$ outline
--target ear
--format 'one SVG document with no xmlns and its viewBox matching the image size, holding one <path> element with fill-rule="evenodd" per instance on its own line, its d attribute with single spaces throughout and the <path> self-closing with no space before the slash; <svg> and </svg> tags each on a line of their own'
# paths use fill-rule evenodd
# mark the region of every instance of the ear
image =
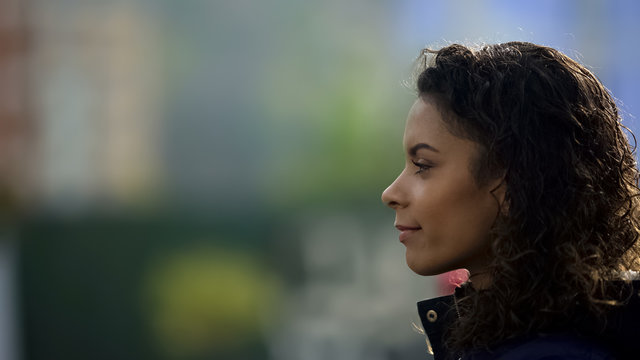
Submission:
<svg viewBox="0 0 640 360">
<path fill-rule="evenodd" d="M 508 215 L 509 205 L 506 198 L 507 185 L 504 174 L 490 181 L 487 186 L 490 192 L 497 202 L 502 215 Z"/>
</svg>

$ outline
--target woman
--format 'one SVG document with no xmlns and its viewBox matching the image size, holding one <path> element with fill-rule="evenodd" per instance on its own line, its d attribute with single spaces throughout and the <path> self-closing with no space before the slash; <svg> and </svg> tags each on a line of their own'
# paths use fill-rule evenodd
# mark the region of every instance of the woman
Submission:
<svg viewBox="0 0 640 360">
<path fill-rule="evenodd" d="M 417 86 L 419 96 L 410 110 L 404 134 L 405 168 L 382 195 L 383 202 L 395 210 L 400 241 L 406 246 L 406 264 L 420 275 L 434 275 L 464 267 L 470 272 L 469 281 L 456 290 L 455 294 L 418 303 L 419 313 L 436 359 L 640 359 L 640 282 L 632 280 L 640 266 L 638 169 L 612 97 L 590 71 L 554 49 L 524 42 L 509 42 L 473 50 L 460 45 L 450 45 L 438 51 L 425 50 L 421 56 Z"/>
</svg>

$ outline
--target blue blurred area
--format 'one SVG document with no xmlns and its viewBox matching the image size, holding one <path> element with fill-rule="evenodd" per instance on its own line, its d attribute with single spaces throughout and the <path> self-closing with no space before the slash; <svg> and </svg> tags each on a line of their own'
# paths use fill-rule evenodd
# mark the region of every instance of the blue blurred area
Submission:
<svg viewBox="0 0 640 360">
<path fill-rule="evenodd" d="M 134 0 L 130 1 L 12 0 L 0 5 L 0 39 L 8 44 L 0 53 L 0 74 L 8 74 L 0 90 L 3 145 L 1 191 L 0 288 L 11 289 L 0 294 L 0 345 L 1 359 L 401 359 L 426 357 L 423 337 L 412 329 L 416 301 L 436 294 L 436 280 L 415 276 L 405 266 L 403 249 L 392 229 L 393 215 L 380 204 L 379 195 L 402 167 L 401 140 L 405 116 L 415 95 L 401 84 L 409 77 L 412 62 L 424 46 L 439 47 L 452 42 L 487 43 L 522 40 L 556 47 L 589 67 L 619 100 L 625 124 L 638 133 L 638 44 L 640 3 L 632 1 L 364 1 L 294 1 Z"/>
</svg>

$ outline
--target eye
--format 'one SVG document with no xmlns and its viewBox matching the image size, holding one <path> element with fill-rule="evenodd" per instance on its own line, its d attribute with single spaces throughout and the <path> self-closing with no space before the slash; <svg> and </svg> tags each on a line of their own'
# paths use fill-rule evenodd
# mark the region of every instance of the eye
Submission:
<svg viewBox="0 0 640 360">
<path fill-rule="evenodd" d="M 424 172 L 427 171 L 432 168 L 432 166 L 427 164 L 416 162 L 418 161 L 412 161 L 412 162 L 418 169 L 415 174 L 419 174 Z"/>
</svg>

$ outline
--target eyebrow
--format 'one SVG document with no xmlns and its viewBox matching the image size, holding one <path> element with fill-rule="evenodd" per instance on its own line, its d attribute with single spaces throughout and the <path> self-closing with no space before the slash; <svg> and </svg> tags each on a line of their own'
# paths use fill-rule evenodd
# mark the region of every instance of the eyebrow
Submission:
<svg viewBox="0 0 640 360">
<path fill-rule="evenodd" d="M 425 149 L 430 150 L 434 152 L 439 153 L 439 151 L 435 148 L 428 144 L 424 143 L 418 143 L 410 148 L 409 151 L 410 156 L 414 156 L 418 153 L 416 152 L 421 149 Z"/>
</svg>

